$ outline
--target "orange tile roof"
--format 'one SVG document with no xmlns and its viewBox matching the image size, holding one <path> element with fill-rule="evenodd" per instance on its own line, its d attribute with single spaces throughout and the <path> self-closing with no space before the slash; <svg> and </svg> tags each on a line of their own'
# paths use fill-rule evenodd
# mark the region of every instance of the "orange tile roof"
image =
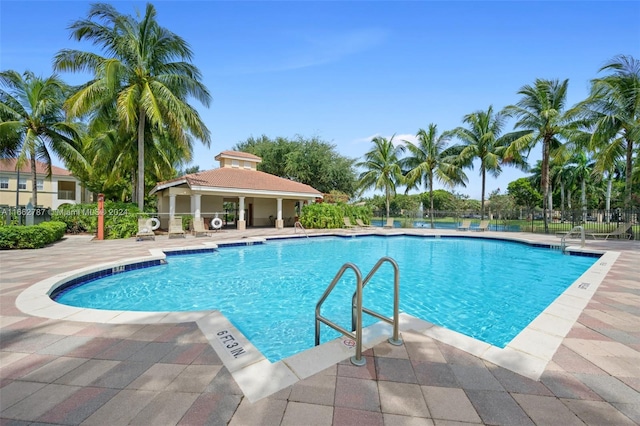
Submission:
<svg viewBox="0 0 640 426">
<path fill-rule="evenodd" d="M 16 172 L 16 159 L 14 158 L 12 159 L 0 159 L 0 171 L 5 172 Z M 52 165 L 51 168 L 52 175 L 57 175 L 70 176 L 71 172 L 65 169 Z M 39 174 L 46 175 L 47 173 L 46 164 L 40 161 L 36 161 L 36 173 Z M 31 173 L 31 164 L 28 159 L 20 169 L 20 173 Z"/>
<path fill-rule="evenodd" d="M 313 196 L 323 196 L 320 192 L 308 185 L 259 171 L 226 167 L 204 171 L 191 174 L 167 181 L 158 183 L 155 188 L 174 182 L 179 182 L 185 179 L 190 187 L 199 186 L 205 187 L 254 190 L 286 192 L 303 193 Z"/>
</svg>

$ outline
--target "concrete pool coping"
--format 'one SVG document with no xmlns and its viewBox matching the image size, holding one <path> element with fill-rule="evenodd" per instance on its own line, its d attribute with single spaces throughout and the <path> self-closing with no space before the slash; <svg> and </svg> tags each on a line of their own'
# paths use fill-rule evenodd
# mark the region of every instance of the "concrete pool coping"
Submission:
<svg viewBox="0 0 640 426">
<path fill-rule="evenodd" d="M 68 281 L 97 271 L 144 262 L 164 259 L 169 252 L 210 249 L 218 246 L 214 243 L 204 242 L 200 244 L 164 249 L 149 249 L 150 255 L 121 261 L 108 262 L 58 274 L 32 285 L 18 296 L 15 304 L 21 311 L 34 316 L 61 320 L 110 324 L 151 324 L 195 322 L 231 373 L 249 401 L 255 402 L 352 356 L 355 351 L 344 344 L 344 339 L 340 338 L 271 364 L 219 311 L 187 312 L 145 312 L 111 311 L 76 308 L 56 303 L 48 296 L 51 292 Z M 503 349 L 499 348 L 405 314 L 401 318 L 401 331 L 413 330 L 529 378 L 537 380 L 576 321 L 619 255 L 616 251 L 588 250 L 570 247 L 572 251 L 602 254 L 599 260 L 581 276 Z M 325 233 L 313 236 L 326 236 L 409 235 L 434 238 L 442 237 L 485 238 L 519 242 L 536 246 L 541 244 L 523 237 L 475 235 L 429 235 L 403 230 L 396 230 L 391 232 Z M 365 328 L 363 349 L 372 348 L 390 335 L 389 327 L 381 322 Z M 231 356 L 217 336 L 222 331 L 228 331 L 247 353 L 237 358 Z M 227 241 L 223 245 L 263 243 L 265 238 L 244 238 L 236 241 Z M 305 236 L 273 235 L 265 239 L 300 238 Z"/>
</svg>

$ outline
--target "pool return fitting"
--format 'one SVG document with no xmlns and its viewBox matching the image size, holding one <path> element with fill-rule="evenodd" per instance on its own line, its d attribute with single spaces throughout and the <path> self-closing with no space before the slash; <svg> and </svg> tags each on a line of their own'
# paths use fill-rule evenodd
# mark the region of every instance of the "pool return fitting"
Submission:
<svg viewBox="0 0 640 426">
<path fill-rule="evenodd" d="M 399 346 L 403 343 L 399 336 L 399 268 L 397 262 L 393 259 L 389 257 L 381 257 L 363 281 L 362 275 L 358 267 L 354 264 L 350 262 L 343 265 L 337 273 L 317 303 L 315 313 L 316 317 L 315 322 L 315 344 L 317 347 L 320 343 L 320 324 L 321 322 L 352 339 L 356 342 L 356 354 L 350 359 L 353 364 L 359 366 L 364 366 L 366 363 L 366 359 L 362 357 L 362 313 L 364 312 L 392 325 L 393 329 L 393 336 L 387 340 L 395 346 Z M 352 331 L 350 332 L 321 315 L 321 306 L 327 298 L 347 269 L 353 270 L 356 276 L 356 290 L 352 298 Z M 394 270 L 394 296 L 393 319 L 389 318 L 362 306 L 362 293 L 364 288 L 383 263 L 389 262 Z"/>
</svg>

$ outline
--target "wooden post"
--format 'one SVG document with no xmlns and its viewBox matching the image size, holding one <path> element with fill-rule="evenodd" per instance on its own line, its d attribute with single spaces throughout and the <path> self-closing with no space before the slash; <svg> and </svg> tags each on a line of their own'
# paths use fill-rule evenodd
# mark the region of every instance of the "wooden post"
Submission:
<svg viewBox="0 0 640 426">
<path fill-rule="evenodd" d="M 104 194 L 98 194 L 98 220 L 97 239 L 100 240 L 104 240 Z"/>
</svg>

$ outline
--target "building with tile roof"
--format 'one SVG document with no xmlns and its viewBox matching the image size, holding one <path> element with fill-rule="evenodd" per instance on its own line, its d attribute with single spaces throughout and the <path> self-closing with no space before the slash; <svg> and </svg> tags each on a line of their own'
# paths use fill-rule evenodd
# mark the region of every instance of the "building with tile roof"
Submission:
<svg viewBox="0 0 640 426">
<path fill-rule="evenodd" d="M 76 204 L 90 201 L 90 195 L 81 185 L 79 180 L 72 175 L 70 171 L 56 166 L 51 165 L 51 176 L 48 176 L 47 166 L 44 162 L 36 161 L 36 180 L 38 195 L 38 207 L 57 209 L 64 204 Z M 16 159 L 0 159 L 0 207 L 16 207 L 16 202 L 19 207 L 24 207 L 32 199 L 32 180 L 31 165 L 28 160 L 18 171 L 16 167 Z"/>
<path fill-rule="evenodd" d="M 261 161 L 260 157 L 248 153 L 233 151 L 223 151 L 214 158 L 220 162 L 220 168 L 190 174 L 174 179 L 158 183 L 149 193 L 158 196 L 158 211 L 162 227 L 166 227 L 170 218 L 175 216 L 188 215 L 197 218 L 203 217 L 209 226 L 217 217 L 225 225 L 243 229 L 247 227 L 274 226 L 278 228 L 294 225 L 295 217 L 304 203 L 311 203 L 322 197 L 322 193 L 308 185 L 256 170 Z"/>
</svg>

